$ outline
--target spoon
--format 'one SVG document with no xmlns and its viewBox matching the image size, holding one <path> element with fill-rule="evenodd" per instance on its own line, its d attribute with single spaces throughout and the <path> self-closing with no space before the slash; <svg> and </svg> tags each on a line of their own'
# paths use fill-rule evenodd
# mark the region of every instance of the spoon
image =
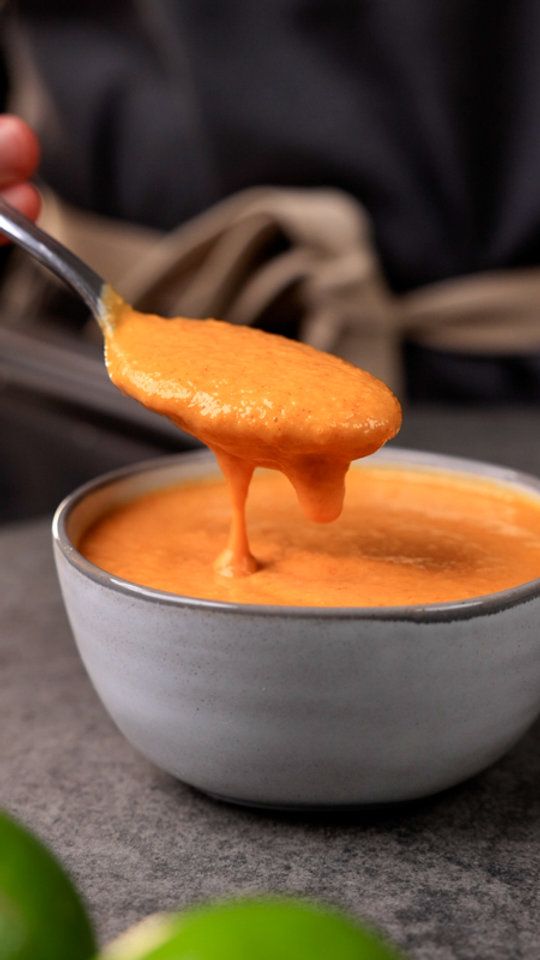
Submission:
<svg viewBox="0 0 540 960">
<path fill-rule="evenodd" d="M 318 523 L 334 521 L 341 512 L 345 490 L 345 475 L 351 461 L 372 452 L 397 433 L 401 420 L 400 404 L 388 388 L 366 372 L 306 345 L 257 330 L 218 321 L 178 317 L 164 323 L 165 318 L 132 310 L 89 266 L 0 198 L 0 230 L 74 289 L 92 311 L 107 341 L 106 364 L 112 382 L 122 391 L 200 439 L 215 452 L 230 488 L 233 510 L 230 543 L 218 561 L 218 571 L 227 576 L 243 576 L 258 569 L 249 549 L 244 508 L 253 470 L 258 466 L 280 469 L 291 480 L 306 515 Z"/>
<path fill-rule="evenodd" d="M 71 287 L 84 301 L 97 321 L 103 333 L 110 332 L 113 326 L 110 311 L 106 302 L 112 291 L 109 285 L 93 270 L 73 253 L 14 208 L 0 196 L 0 232 L 19 246 Z"/>
</svg>

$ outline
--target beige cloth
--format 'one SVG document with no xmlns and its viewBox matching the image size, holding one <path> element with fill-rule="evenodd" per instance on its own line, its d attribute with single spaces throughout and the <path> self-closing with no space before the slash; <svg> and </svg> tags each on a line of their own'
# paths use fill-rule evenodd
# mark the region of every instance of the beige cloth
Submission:
<svg viewBox="0 0 540 960">
<path fill-rule="evenodd" d="M 227 199 L 169 233 L 164 234 L 96 216 L 70 208 L 46 190 L 41 224 L 102 274 L 135 307 L 168 315 L 217 316 L 235 323 L 252 323 L 288 291 L 293 291 L 303 315 L 303 339 L 365 367 L 400 391 L 401 379 L 399 343 L 404 336 L 442 350 L 513 353 L 540 350 L 540 270 L 530 269 L 479 275 L 437 283 L 400 297 L 394 296 L 385 283 L 372 240 L 369 218 L 355 198 L 336 190 L 259 187 L 247 190 Z M 39 302 L 39 289 L 23 280 L 25 267 L 19 256 L 18 265 L 3 292 L 11 312 L 33 310 Z M 269 254 L 276 239 L 286 240 L 285 252 Z"/>
</svg>

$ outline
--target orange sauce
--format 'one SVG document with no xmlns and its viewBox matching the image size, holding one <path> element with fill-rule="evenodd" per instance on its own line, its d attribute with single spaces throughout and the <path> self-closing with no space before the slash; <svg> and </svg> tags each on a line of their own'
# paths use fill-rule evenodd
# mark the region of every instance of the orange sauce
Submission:
<svg viewBox="0 0 540 960">
<path fill-rule="evenodd" d="M 247 511 L 251 541 L 261 569 L 247 577 L 225 578 L 212 568 L 217 545 L 227 542 L 230 507 L 226 485 L 218 479 L 187 483 L 139 497 L 99 520 L 84 536 L 78 548 L 91 562 L 123 579 L 176 594 L 241 603 L 330 606 L 379 606 L 437 603 L 492 593 L 540 577 L 540 498 L 529 497 L 510 487 L 457 474 L 373 465 L 352 468 L 348 476 L 346 503 L 340 519 L 328 528 L 306 523 L 299 510 L 290 486 L 281 474 L 263 471 L 253 477 Z"/>
<path fill-rule="evenodd" d="M 306 345 L 257 330 L 213 320 L 166 319 L 134 311 L 111 292 L 110 309 L 112 328 L 106 336 L 106 361 L 111 380 L 121 389 L 151 409 L 167 416 L 183 429 L 201 439 L 214 451 L 229 486 L 233 514 L 227 544 L 217 563 L 221 573 L 232 577 L 254 573 L 263 554 L 252 555 L 248 539 L 245 518 L 245 505 L 254 468 L 261 466 L 278 469 L 292 482 L 305 515 L 319 524 L 335 520 L 342 511 L 345 475 L 352 460 L 369 455 L 397 433 L 402 419 L 398 401 L 383 383 L 365 371 Z"/>
</svg>

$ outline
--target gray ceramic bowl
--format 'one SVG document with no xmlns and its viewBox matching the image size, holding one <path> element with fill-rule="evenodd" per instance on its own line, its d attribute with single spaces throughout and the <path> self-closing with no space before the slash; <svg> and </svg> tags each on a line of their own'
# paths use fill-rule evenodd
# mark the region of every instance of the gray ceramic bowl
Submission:
<svg viewBox="0 0 540 960">
<path fill-rule="evenodd" d="M 124 582 L 89 563 L 74 546 L 83 530 L 106 510 L 140 493 L 217 470 L 208 453 L 192 453 L 119 470 L 84 486 L 61 503 L 53 523 L 54 549 L 64 599 L 79 651 L 98 694 L 125 737 L 158 766 L 210 794 L 245 804 L 285 807 L 334 807 L 408 800 L 439 791 L 479 772 L 506 752 L 534 720 L 540 709 L 540 580 L 480 599 L 436 605 L 383 608 L 302 608 L 237 605 L 186 598 Z M 488 477 L 540 496 L 540 482 L 532 477 L 476 462 L 393 449 L 376 454 L 379 464 L 408 464 Z"/>
</svg>

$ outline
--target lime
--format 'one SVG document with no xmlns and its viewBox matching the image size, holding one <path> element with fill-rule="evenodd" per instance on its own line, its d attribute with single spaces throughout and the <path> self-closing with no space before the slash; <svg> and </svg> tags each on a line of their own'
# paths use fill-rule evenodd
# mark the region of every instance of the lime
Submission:
<svg viewBox="0 0 540 960">
<path fill-rule="evenodd" d="M 158 915 L 149 918 L 125 933 L 100 955 L 100 960 L 398 960 L 399 955 L 393 948 L 346 916 L 328 908 L 291 899 L 271 898 L 240 900 L 197 908 L 180 915 Z"/>
<path fill-rule="evenodd" d="M 78 894 L 69 878 L 59 864 L 42 844 L 19 824 L 4 813 L 0 811 L 0 960 L 88 960 L 97 950 L 89 921 Z"/>
</svg>

